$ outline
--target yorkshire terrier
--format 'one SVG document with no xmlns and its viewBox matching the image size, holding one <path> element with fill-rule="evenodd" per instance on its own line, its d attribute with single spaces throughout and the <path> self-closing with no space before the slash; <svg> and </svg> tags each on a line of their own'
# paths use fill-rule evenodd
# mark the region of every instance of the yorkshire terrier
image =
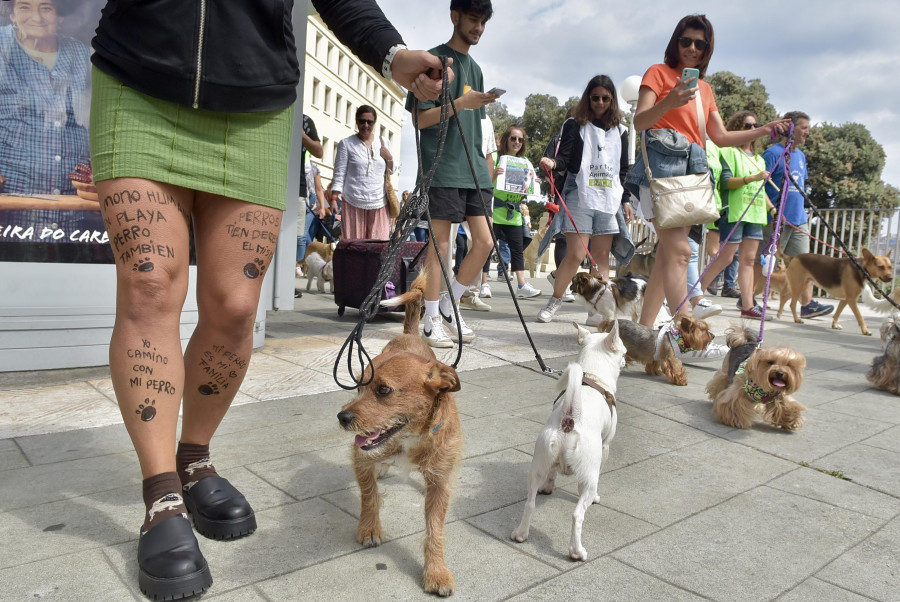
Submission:
<svg viewBox="0 0 900 602">
<path fill-rule="evenodd" d="M 881 339 L 884 347 L 882 355 L 873 358 L 872 366 L 866 375 L 867 379 L 877 388 L 900 395 L 900 312 L 894 312 L 881 326 L 880 331 Z"/>
<path fill-rule="evenodd" d="M 728 330 L 726 340 L 730 349 L 720 369 L 707 384 L 706 389 L 713 402 L 713 415 L 718 422 L 736 428 L 750 428 L 758 419 L 786 430 L 800 429 L 805 420 L 802 414 L 807 408 L 790 396 L 801 387 L 806 361 L 803 355 L 788 347 L 757 348 L 758 342 L 756 335 L 750 328 Z"/>
<path fill-rule="evenodd" d="M 652 376 L 665 375 L 668 381 L 679 386 L 687 386 L 687 373 L 681 361 L 675 354 L 674 345 L 678 346 L 681 353 L 690 350 L 699 351 L 705 349 L 714 338 L 706 322 L 691 316 L 683 316 L 677 322 L 681 328 L 665 326 L 661 329 L 651 328 L 632 321 L 619 320 L 619 333 L 626 349 L 626 362 L 638 362 L 644 364 L 646 373 Z"/>
</svg>

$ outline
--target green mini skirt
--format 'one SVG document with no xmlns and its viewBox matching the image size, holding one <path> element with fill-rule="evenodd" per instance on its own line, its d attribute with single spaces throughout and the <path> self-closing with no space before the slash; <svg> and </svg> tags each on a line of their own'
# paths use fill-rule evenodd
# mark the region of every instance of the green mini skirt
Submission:
<svg viewBox="0 0 900 602">
<path fill-rule="evenodd" d="M 284 210 L 294 106 L 274 111 L 247 113 L 231 113 L 194 109 L 140 93 L 94 67 L 92 71 L 92 89 L 90 135 L 93 176 L 95 181 L 124 177 L 143 178 Z"/>
</svg>

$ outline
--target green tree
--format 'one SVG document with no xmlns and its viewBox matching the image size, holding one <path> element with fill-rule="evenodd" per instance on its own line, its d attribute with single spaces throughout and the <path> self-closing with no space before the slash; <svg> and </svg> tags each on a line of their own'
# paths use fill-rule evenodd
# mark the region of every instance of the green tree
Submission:
<svg viewBox="0 0 900 602">
<path fill-rule="evenodd" d="M 861 208 L 869 209 L 897 207 L 900 203 L 900 190 L 881 181 L 881 176 L 885 163 L 885 153 L 882 146 L 875 141 L 866 127 L 857 123 L 848 123 L 840 125 L 825 124 L 812 128 L 810 136 L 802 148 L 807 157 L 809 176 L 808 183 L 811 201 L 818 207 Z"/>
<path fill-rule="evenodd" d="M 738 111 L 747 110 L 753 111 L 759 123 L 767 123 L 776 119 L 777 115 L 775 108 L 769 101 L 769 96 L 765 87 L 759 79 L 747 80 L 733 73 L 726 71 L 721 71 L 708 76 L 706 80 L 713 90 L 720 115 L 724 123 Z"/>
<path fill-rule="evenodd" d="M 490 118 L 496 134 L 498 138 L 509 126 L 520 123 L 520 118 L 512 114 L 508 111 L 508 107 L 504 104 L 499 102 L 494 102 L 486 106 L 486 114 Z"/>
</svg>

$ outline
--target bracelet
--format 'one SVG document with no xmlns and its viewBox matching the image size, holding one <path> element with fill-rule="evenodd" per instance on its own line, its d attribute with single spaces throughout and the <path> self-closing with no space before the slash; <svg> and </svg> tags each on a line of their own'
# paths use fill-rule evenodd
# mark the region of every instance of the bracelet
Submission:
<svg viewBox="0 0 900 602">
<path fill-rule="evenodd" d="M 391 66 L 394 58 L 398 51 L 408 49 L 404 44 L 394 44 L 388 51 L 384 58 L 381 73 L 387 79 L 391 80 L 392 78 Z"/>
</svg>

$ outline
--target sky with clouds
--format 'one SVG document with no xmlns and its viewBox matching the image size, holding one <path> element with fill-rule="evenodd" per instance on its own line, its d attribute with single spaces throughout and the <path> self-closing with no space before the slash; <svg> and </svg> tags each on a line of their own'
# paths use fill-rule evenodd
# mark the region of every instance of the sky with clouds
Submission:
<svg viewBox="0 0 900 602">
<path fill-rule="evenodd" d="M 760 0 L 753 2 L 642 0 L 635 2 L 604 2 L 596 0 L 493 0 L 494 13 L 479 44 L 471 49 L 471 56 L 483 67 L 486 88 L 501 87 L 508 91 L 501 100 L 513 114 L 522 114 L 525 96 L 534 93 L 552 94 L 562 101 L 579 94 L 590 76 L 607 73 L 619 87 L 628 75 L 641 75 L 652 64 L 662 62 L 664 49 L 678 20 L 687 14 L 706 13 L 715 28 L 716 48 L 708 72 L 730 71 L 746 79 L 760 78 L 769 93 L 769 99 L 779 113 L 800 109 L 810 115 L 813 123 L 863 123 L 888 155 L 882 179 L 900 188 L 900 51 L 900 6 L 891 1 L 788 0 L 784 1 Z M 402 34 L 409 48 L 430 48 L 448 40 L 452 32 L 448 0 L 379 0 L 379 5 Z M 416 177 L 413 130 L 408 122 L 403 131 L 401 189 L 412 189 Z"/>
</svg>

